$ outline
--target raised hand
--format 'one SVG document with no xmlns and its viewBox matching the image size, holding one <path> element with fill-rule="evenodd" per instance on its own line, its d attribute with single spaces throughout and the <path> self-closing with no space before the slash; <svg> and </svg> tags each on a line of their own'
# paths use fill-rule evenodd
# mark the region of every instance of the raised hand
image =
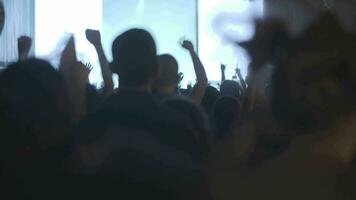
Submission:
<svg viewBox="0 0 356 200">
<path fill-rule="evenodd" d="M 221 71 L 224 72 L 225 72 L 226 68 L 226 65 L 222 64 L 221 65 Z"/>
<path fill-rule="evenodd" d="M 93 67 L 91 63 L 89 63 L 91 62 L 87 63 L 86 62 L 85 67 L 87 71 L 87 73 L 90 73 L 93 69 Z"/>
<path fill-rule="evenodd" d="M 188 51 L 192 59 L 195 73 L 197 82 L 191 91 L 189 95 L 192 100 L 199 105 L 200 105 L 203 98 L 205 94 L 206 89 L 208 85 L 208 79 L 206 74 L 205 69 L 199 57 L 195 51 L 194 52 L 194 47 L 191 41 L 187 40 L 183 40 L 181 44 L 182 47 Z"/>
<path fill-rule="evenodd" d="M 87 39 L 95 48 L 99 59 L 101 70 L 102 75 L 104 82 L 103 97 L 106 98 L 111 96 L 114 92 L 114 86 L 112 78 L 112 73 L 110 69 L 108 61 L 105 55 L 103 47 L 101 41 L 101 36 L 100 31 L 96 30 L 87 29 L 86 32 L 86 37 Z"/>
<path fill-rule="evenodd" d="M 71 72 L 72 80 L 75 85 L 84 86 L 87 82 L 89 75 L 92 69 L 92 67 L 90 63 L 84 64 L 82 62 L 78 62 L 72 67 Z"/>
<path fill-rule="evenodd" d="M 86 31 L 86 37 L 89 42 L 95 46 L 101 45 L 101 36 L 100 31 L 96 30 L 88 29 Z"/>
<path fill-rule="evenodd" d="M 19 59 L 22 60 L 26 59 L 27 58 L 32 45 L 32 39 L 30 37 L 26 36 L 23 36 L 19 37 L 17 42 L 18 48 Z"/>
<path fill-rule="evenodd" d="M 246 83 L 244 78 L 242 76 L 240 68 L 236 67 L 235 72 L 236 79 L 239 78 L 240 82 L 241 85 L 244 91 L 245 93 L 247 89 L 247 83 Z"/>
<path fill-rule="evenodd" d="M 190 51 L 194 51 L 194 47 L 191 41 L 187 40 L 184 40 L 182 43 L 182 47 L 187 50 Z"/>
<path fill-rule="evenodd" d="M 85 68 L 87 75 L 87 83 L 89 80 L 89 76 L 91 72 L 93 69 L 93 67 L 91 63 L 87 63 L 85 64 Z"/>
<path fill-rule="evenodd" d="M 226 65 L 222 64 L 221 65 L 221 83 L 219 84 L 222 84 L 226 79 L 225 73 L 226 67 Z"/>
<path fill-rule="evenodd" d="M 235 70 L 236 74 L 240 74 L 241 72 L 239 68 L 237 67 Z"/>
</svg>

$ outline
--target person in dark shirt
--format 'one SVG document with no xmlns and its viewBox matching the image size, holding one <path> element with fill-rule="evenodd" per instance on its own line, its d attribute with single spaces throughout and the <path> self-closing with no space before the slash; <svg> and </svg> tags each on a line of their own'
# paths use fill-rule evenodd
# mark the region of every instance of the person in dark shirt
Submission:
<svg viewBox="0 0 356 200">
<path fill-rule="evenodd" d="M 119 91 L 105 102 L 101 110 L 90 115 L 84 120 L 78 132 L 77 139 L 79 146 L 77 155 L 82 162 L 75 164 L 77 170 L 81 173 L 98 176 L 110 177 L 116 179 L 125 179 L 138 183 L 147 184 L 153 187 L 172 192 L 175 197 L 177 193 L 185 193 L 192 188 L 191 186 L 202 182 L 203 178 L 200 165 L 200 152 L 194 128 L 190 121 L 178 113 L 160 104 L 152 95 L 152 87 L 157 75 L 158 69 L 155 41 L 147 31 L 139 29 L 132 29 L 115 38 L 112 48 L 114 61 L 111 65 L 112 71 L 119 75 Z"/>
</svg>

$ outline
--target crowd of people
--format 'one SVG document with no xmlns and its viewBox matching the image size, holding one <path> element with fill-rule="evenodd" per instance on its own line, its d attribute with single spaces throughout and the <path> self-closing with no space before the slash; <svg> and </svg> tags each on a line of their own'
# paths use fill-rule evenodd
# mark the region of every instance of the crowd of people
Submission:
<svg viewBox="0 0 356 200">
<path fill-rule="evenodd" d="M 191 57 L 196 75 L 196 84 L 183 90 L 179 85 L 183 77 L 179 72 L 178 61 L 170 54 L 158 55 L 155 41 L 148 31 L 141 29 L 131 29 L 119 35 L 112 44 L 112 62 L 108 61 L 104 52 L 99 31 L 88 29 L 85 33 L 89 43 L 95 47 L 100 63 L 104 86 L 99 89 L 90 85 L 88 78 L 92 68 L 91 64 L 84 64 L 77 59 L 74 38 L 70 38 L 62 54 L 59 70 L 55 69 L 48 61 L 29 57 L 32 39 L 25 36 L 18 38 L 19 61 L 8 66 L 0 75 L 0 199 L 215 199 L 219 200 L 240 199 L 326 199 L 347 200 L 356 199 L 353 186 L 356 182 L 355 169 L 356 137 L 355 132 L 356 90 L 356 35 L 345 30 L 331 14 L 325 13 L 301 35 L 295 38 L 289 35 L 283 23 L 272 20 L 263 20 L 257 23 L 256 34 L 251 41 L 241 44 L 249 53 L 252 59 L 246 81 L 238 68 L 232 80 L 226 80 L 225 70 L 227 66 L 221 65 L 222 78 L 219 90 L 211 86 L 203 65 L 192 42 L 184 41 L 181 45 Z M 112 74 L 118 74 L 119 88 L 114 88 Z"/>
</svg>

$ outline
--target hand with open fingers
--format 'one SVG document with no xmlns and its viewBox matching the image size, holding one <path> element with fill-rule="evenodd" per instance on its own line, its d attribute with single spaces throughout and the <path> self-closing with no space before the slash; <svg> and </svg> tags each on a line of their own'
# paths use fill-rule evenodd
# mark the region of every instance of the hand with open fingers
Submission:
<svg viewBox="0 0 356 200">
<path fill-rule="evenodd" d="M 85 64 L 85 66 L 88 74 L 89 73 L 93 70 L 93 67 L 91 63 L 89 62 Z"/>
<path fill-rule="evenodd" d="M 90 72 L 90 68 L 86 67 L 88 66 L 84 64 L 83 63 L 78 61 L 69 69 L 70 71 L 69 77 L 68 78 L 71 85 L 70 87 L 79 88 L 77 89 L 84 88 L 85 86 L 88 82 L 88 80 Z"/>
<path fill-rule="evenodd" d="M 91 72 L 93 69 L 93 67 L 91 63 L 89 62 L 85 64 L 85 68 L 87 75 L 87 82 L 89 80 L 89 76 Z"/>
</svg>

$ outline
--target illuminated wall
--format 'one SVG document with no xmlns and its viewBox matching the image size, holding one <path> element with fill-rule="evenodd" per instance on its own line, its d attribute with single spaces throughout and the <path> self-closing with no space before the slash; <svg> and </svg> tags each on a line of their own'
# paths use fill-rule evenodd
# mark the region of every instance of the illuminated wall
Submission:
<svg viewBox="0 0 356 200">
<path fill-rule="evenodd" d="M 196 0 L 111 0 L 104 0 L 104 24 L 103 28 L 105 48 L 108 56 L 111 58 L 111 44 L 114 38 L 119 34 L 130 28 L 135 27 L 143 28 L 149 30 L 153 35 L 157 43 L 158 51 L 159 54 L 165 53 L 169 53 L 176 57 L 180 67 L 180 71 L 185 74 L 184 85 L 190 81 L 195 80 L 193 66 L 189 55 L 179 44 L 179 40 L 183 37 L 190 39 L 195 45 L 197 40 L 196 6 Z"/>
<path fill-rule="evenodd" d="M 50 60 L 54 65 L 58 64 L 60 53 L 63 48 L 65 43 L 71 34 L 75 35 L 76 46 L 79 60 L 85 62 L 90 62 L 96 66 L 98 65 L 97 57 L 94 49 L 87 41 L 85 35 L 85 31 L 87 28 L 102 29 L 103 16 L 102 11 L 102 0 L 36 0 L 35 5 L 35 50 L 37 56 Z M 101 80 L 100 71 L 98 67 L 94 69 L 94 70 L 90 78 L 92 82 L 100 82 Z"/>
<path fill-rule="evenodd" d="M 17 44 L 17 38 L 23 35 L 27 35 L 34 38 L 34 0 L 0 0 L 4 5 L 6 15 L 4 27 L 3 31 L 0 35 L 0 67 L 3 67 L 10 63 L 15 61 L 18 59 Z M 29 55 L 33 55 L 32 48 Z"/>
<path fill-rule="evenodd" d="M 76 39 L 79 59 L 85 62 L 91 62 L 96 67 L 90 77 L 91 82 L 100 84 L 101 78 L 96 55 L 91 45 L 86 41 L 84 32 L 87 27 L 102 30 L 104 47 L 108 58 L 111 59 L 111 43 L 117 35 L 132 27 L 147 28 L 153 35 L 156 40 L 159 54 L 169 53 L 175 56 L 179 62 L 180 70 L 186 76 L 182 85 L 196 81 L 190 55 L 180 47 L 179 42 L 182 37 L 190 39 L 195 45 L 207 70 L 209 80 L 216 81 L 220 80 L 220 63 L 228 64 L 227 78 L 230 78 L 237 63 L 245 74 L 249 60 L 243 50 L 233 46 L 231 40 L 246 40 L 252 36 L 254 29 L 252 23 L 254 18 L 262 16 L 263 8 L 263 0 L 248 1 L 243 0 L 126 0 L 35 0 L 35 27 L 36 55 L 50 60 L 54 63 L 58 62 L 60 52 L 69 34 L 73 33 Z"/>
<path fill-rule="evenodd" d="M 236 41 L 245 41 L 251 38 L 254 33 L 254 19 L 262 17 L 263 13 L 263 0 L 247 1 L 249 0 L 213 0 L 209 1 L 203 0 L 199 0 L 199 13 L 198 17 L 199 27 L 199 53 L 201 58 L 206 66 L 207 72 L 210 80 L 221 80 L 220 64 L 227 64 L 226 75 L 226 79 L 231 79 L 234 74 L 234 69 L 238 66 L 241 68 L 243 75 L 247 75 L 247 67 L 250 61 L 250 60 L 245 51 L 233 43 Z"/>
</svg>

